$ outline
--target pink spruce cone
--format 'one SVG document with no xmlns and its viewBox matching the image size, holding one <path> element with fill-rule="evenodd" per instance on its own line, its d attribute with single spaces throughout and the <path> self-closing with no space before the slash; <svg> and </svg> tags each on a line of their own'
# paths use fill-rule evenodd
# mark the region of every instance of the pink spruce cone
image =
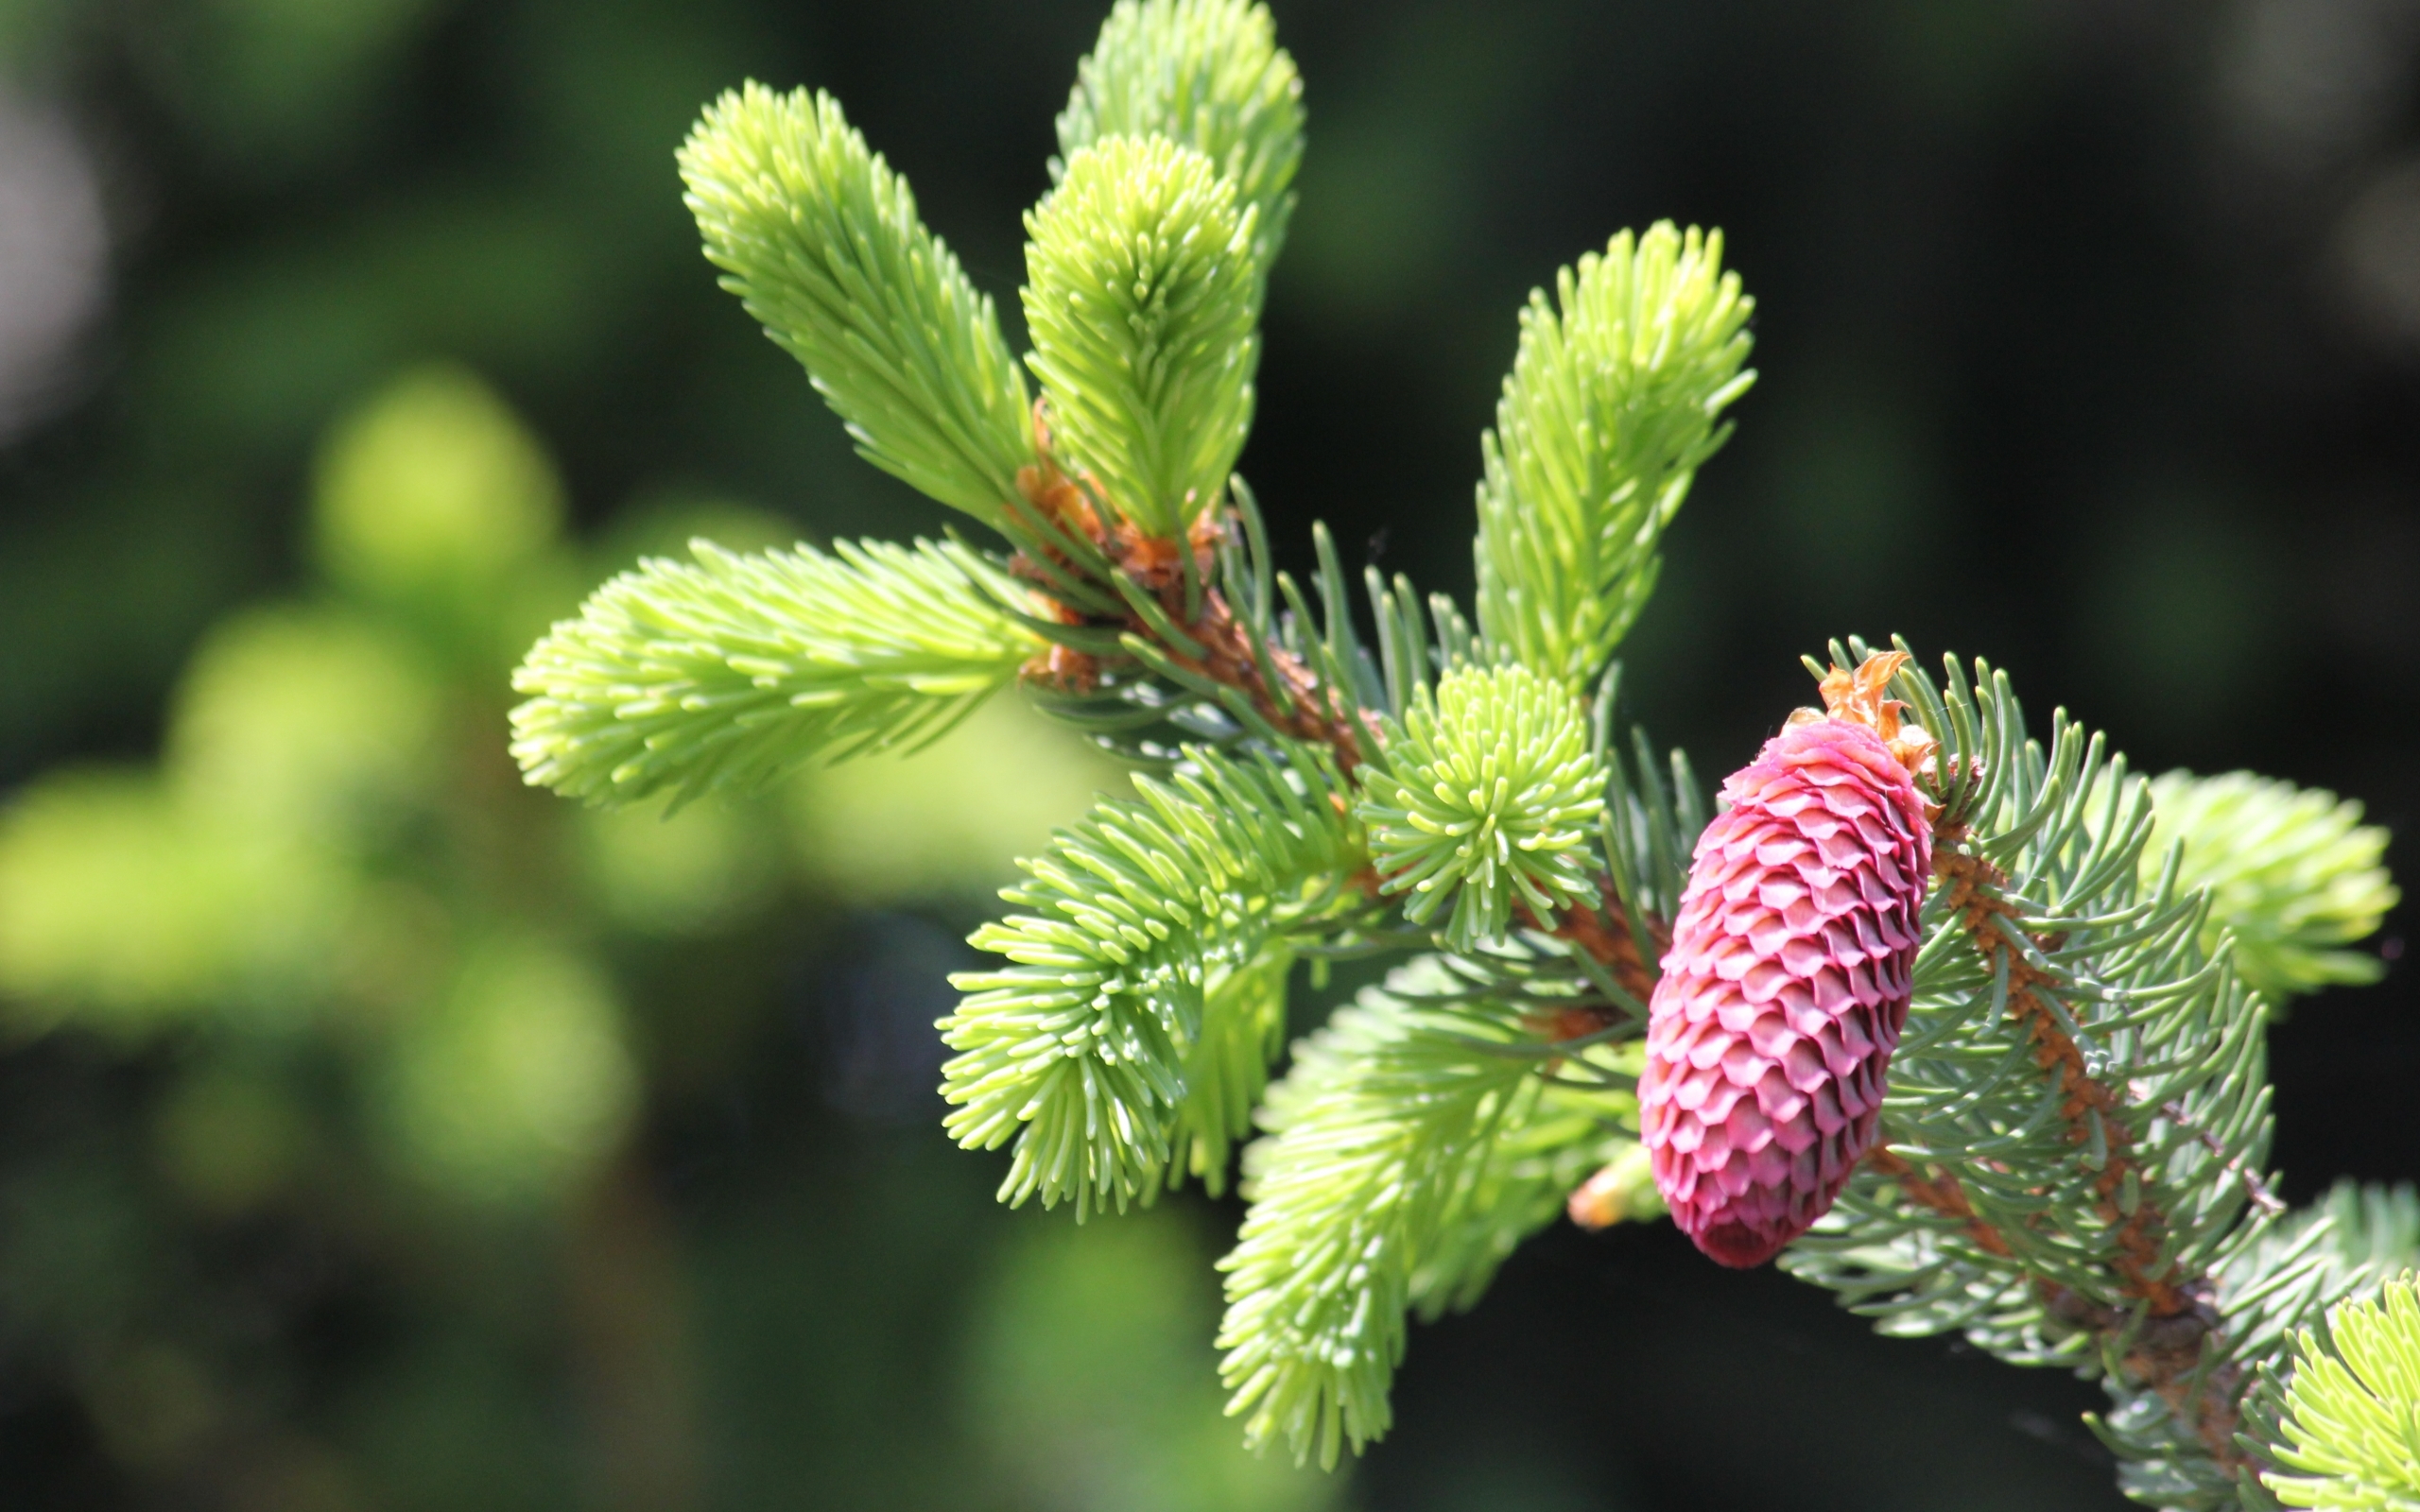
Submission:
<svg viewBox="0 0 2420 1512">
<path fill-rule="evenodd" d="M 1651 1005 L 1639 1093 L 1642 1132 L 1655 1180 L 1677 1223 L 1708 1257 L 1735 1268 L 1764 1263 L 1825 1212 L 1875 1140 L 1888 1065 L 1905 1022 L 1931 850 L 1930 824 L 1910 771 L 1927 765 L 1931 737 L 1898 726 L 1899 705 L 1880 696 L 1905 656 L 1889 652 L 1824 679 L 1827 715 L 1805 709 L 1723 787 L 1729 806 L 1700 837 Z"/>
</svg>

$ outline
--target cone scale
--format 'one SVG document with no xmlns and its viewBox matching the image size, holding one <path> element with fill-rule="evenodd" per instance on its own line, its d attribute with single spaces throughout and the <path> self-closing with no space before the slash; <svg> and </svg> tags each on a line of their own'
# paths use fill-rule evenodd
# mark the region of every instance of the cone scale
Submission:
<svg viewBox="0 0 2420 1512">
<path fill-rule="evenodd" d="M 1911 773 L 1928 763 L 1931 737 L 1899 724 L 1900 706 L 1880 695 L 1906 657 L 1889 652 L 1823 680 L 1826 713 L 1804 710 L 1722 788 L 1727 806 L 1700 837 L 1651 1007 L 1640 1094 L 1642 1134 L 1656 1183 L 1677 1224 L 1706 1255 L 1730 1267 L 1762 1264 L 1829 1209 L 1876 1138 L 1887 1070 L 1905 1021 L 1931 852 L 1931 827 Z"/>
</svg>

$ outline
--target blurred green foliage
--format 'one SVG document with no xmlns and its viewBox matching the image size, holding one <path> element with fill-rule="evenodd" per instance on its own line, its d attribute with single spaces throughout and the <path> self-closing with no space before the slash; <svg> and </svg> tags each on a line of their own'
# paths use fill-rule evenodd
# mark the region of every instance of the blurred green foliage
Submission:
<svg viewBox="0 0 2420 1512">
<path fill-rule="evenodd" d="M 64 767 L 27 785 L 0 816 L 0 1008 L 14 1035 L 93 1036 L 108 1054 L 154 1061 L 147 1157 L 102 1191 L 70 1161 L 35 1174 L 30 1240 L 0 1263 L 21 1327 L 46 1275 L 78 1396 L 116 1461 L 160 1486 L 225 1489 L 230 1414 L 259 1414 L 295 1480 L 276 1506 L 709 1505 L 746 1494 L 708 1455 L 704 1405 L 733 1368 L 687 1294 L 731 1284 L 676 1239 L 643 1127 L 699 1036 L 648 954 L 749 952 L 752 932 L 893 901 L 943 900 L 997 880 L 1115 775 L 1081 746 L 1005 702 L 926 751 L 818 773 L 749 804 L 611 813 L 558 804 L 520 784 L 501 748 L 506 666 L 587 569 L 562 536 L 562 488 L 543 448 L 484 383 L 451 365 L 407 371 L 334 428 L 314 471 L 312 584 L 302 599 L 245 610 L 211 630 L 178 686 L 158 767 Z M 1305 1508 L 1332 1501 L 1334 1485 L 1253 1460 L 1232 1442 L 1208 1369 L 1207 1237 L 1175 1217 L 1127 1229 L 1026 1235 L 998 1255 L 999 1279 L 970 1304 L 963 1368 L 922 1385 L 935 1411 L 976 1410 L 940 1462 L 989 1469 L 1003 1494 L 958 1499 L 974 1506 Z M 305 1335 L 235 1349 L 193 1338 L 192 1296 L 140 1261 L 161 1235 L 190 1244 L 275 1218 L 298 1219 L 433 1312 L 323 1372 L 337 1408 L 259 1400 L 262 1371 L 307 1372 Z M 906 1035 L 904 1060 L 874 1074 L 929 1096 L 938 1052 L 929 1024 L 880 998 L 856 1006 L 877 1034 Z M 826 1289 L 818 1312 L 896 1285 L 878 1227 L 837 1234 L 858 1279 Z M 926 1468 L 905 1463 L 862 1484 L 869 1502 L 910 1499 Z M 803 1255 L 778 1236 L 727 1252 L 743 1270 Z M 773 1390 L 792 1400 L 831 1364 L 807 1349 Z M 979 1276 L 991 1244 L 958 1236 L 955 1262 Z M 568 1383 L 590 1399 L 569 1427 L 550 1403 Z M 44 1264 L 43 1248 L 74 1240 L 83 1211 L 84 1250 Z M 761 988 L 725 1008 L 761 1021 L 769 1005 Z M 743 538 L 779 526 L 724 508 Z M 930 1243 L 911 1222 L 889 1245 Z"/>
<path fill-rule="evenodd" d="M 1025 1222 L 1006 1254 L 974 1338 L 967 1381 L 977 1429 L 994 1447 L 1024 1500 L 1090 1512 L 1219 1512 L 1244 1508 L 1308 1512 L 1334 1502 L 1332 1481 L 1246 1452 L 1222 1414 L 1209 1339 L 1218 1319 L 1215 1281 L 1196 1265 L 1204 1236 L 1184 1213 L 1157 1210 L 1116 1223 Z"/>
</svg>

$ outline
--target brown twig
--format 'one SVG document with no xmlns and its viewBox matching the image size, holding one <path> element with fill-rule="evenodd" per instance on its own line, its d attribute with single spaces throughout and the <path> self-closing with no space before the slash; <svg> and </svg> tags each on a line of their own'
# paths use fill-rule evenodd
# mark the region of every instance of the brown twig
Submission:
<svg viewBox="0 0 2420 1512">
<path fill-rule="evenodd" d="M 2240 1370 L 2232 1365 L 2221 1368 L 2197 1393 L 2190 1381 L 2210 1340 L 2219 1336 L 2220 1318 L 2211 1297 L 2214 1289 L 2205 1279 L 2192 1285 L 2190 1304 L 2179 1314 L 2145 1320 L 2134 1336 L 2122 1365 L 2138 1382 L 2158 1394 L 2180 1416 L 2192 1423 L 2198 1439 L 2220 1464 L 2232 1471 L 2243 1462 L 2236 1441 L 2242 1382 Z M 1927 1177 L 1886 1147 L 1876 1145 L 1866 1163 L 1895 1185 L 1910 1202 L 1960 1222 L 1978 1247 L 1997 1258 L 2015 1259 L 2005 1235 L 1977 1213 L 1955 1175 L 1945 1171 Z M 2120 1332 L 2133 1321 L 2130 1311 L 2091 1303 L 2071 1289 L 2035 1278 L 2034 1284 L 2048 1313 L 2061 1322 L 2103 1335 Z"/>
<path fill-rule="evenodd" d="M 1281 686 L 1270 687 L 1253 654 L 1249 630 L 1234 614 L 1221 593 L 1213 587 L 1202 593 L 1202 613 L 1184 629 L 1207 653 L 1198 660 L 1164 646 L 1176 664 L 1245 693 L 1260 714 L 1284 732 L 1331 747 L 1341 772 L 1348 776 L 1366 759 L 1363 744 L 1366 728 L 1357 730 L 1333 691 L 1322 688 L 1310 667 L 1281 646 L 1265 642 L 1260 649 Z M 1161 590 L 1163 604 L 1176 610 L 1170 595 L 1181 598 L 1181 586 Z"/>
<path fill-rule="evenodd" d="M 2166 1400 L 2221 1466 L 2232 1471 L 2244 1461 L 2235 1442 L 2242 1383 L 2240 1370 L 2230 1364 L 2198 1383 L 2194 1379 L 2209 1348 L 2223 1342 L 2211 1278 L 2184 1276 L 2158 1259 L 2169 1220 L 2145 1193 L 2151 1177 L 2133 1151 L 2133 1134 L 2118 1115 L 2125 1106 L 2120 1092 L 2091 1075 L 2076 1043 L 2044 996 L 2059 978 L 2025 959 L 1997 920 L 2017 920 L 2017 911 L 1999 894 L 2005 879 L 1984 860 L 1956 847 L 1963 834 L 1947 829 L 1937 836 L 1935 868 L 1975 949 L 2007 980 L 2008 1010 L 2025 1023 L 2038 1069 L 2055 1075 L 2065 1095 L 2060 1110 L 2070 1144 L 2089 1145 L 2097 1120 L 2105 1155 L 2094 1181 L 2098 1214 L 2115 1229 L 2119 1292 L 2147 1305 L 2123 1363 L 2138 1383 Z M 1912 1173 L 1907 1162 L 1877 1149 L 1876 1170 L 1893 1177 L 1913 1202 L 1973 1223 L 1973 1208 L 1951 1173 L 1905 1181 L 1890 1166 Z M 2102 1306 L 2036 1279 L 2052 1315 L 2107 1336 L 2134 1325 L 2134 1310 Z M 2137 1194 L 2130 1212 L 2118 1201 L 2131 1174 Z M 2058 940 L 2034 939 L 2036 947 L 2055 950 Z M 2250 1177 L 2256 1200 L 2268 1194 Z M 2171 1105 L 2161 1111 L 2173 1118 L 2181 1112 Z"/>
<path fill-rule="evenodd" d="M 1642 1005 L 1651 998 L 1657 975 L 1651 961 L 1641 956 L 1637 936 L 1609 879 L 1599 879 L 1600 906 L 1576 904 L 1560 911 L 1547 933 L 1577 945 L 1610 974 L 1622 989 Z M 1639 921 L 1657 958 L 1669 947 L 1669 924 L 1651 914 L 1645 914 Z"/>
<path fill-rule="evenodd" d="M 1573 943 L 1611 975 L 1622 990 L 1643 1005 L 1651 998 L 1656 977 L 1649 962 L 1641 955 L 1626 912 L 1608 880 L 1600 885 L 1600 905 L 1575 904 L 1556 912 L 1550 924 L 1541 920 L 1525 901 L 1514 903 L 1525 926 Z M 1584 1039 L 1614 1027 L 1624 1016 L 1609 1005 L 1563 1008 L 1531 1025 L 1547 1039 L 1558 1041 Z M 1669 943 L 1669 925 L 1651 913 L 1640 920 L 1658 957 Z"/>
<path fill-rule="evenodd" d="M 1187 615 L 1187 555 L 1194 583 L 1208 583 L 1216 561 L 1216 542 L 1226 524 L 1206 514 L 1184 542 L 1141 534 L 1123 520 L 1105 525 L 1082 482 L 1060 471 L 1049 451 L 1046 415 L 1037 399 L 1034 421 L 1039 462 L 1018 472 L 1019 491 L 1045 520 L 1099 548 L 1118 572 L 1156 598 L 1168 618 L 1202 651 L 1199 657 L 1168 644 L 1137 613 L 1104 616 L 1080 612 L 1051 594 L 1049 576 L 1021 551 L 1011 560 L 1011 571 L 1031 584 L 1044 616 L 1067 625 L 1113 628 L 1150 639 L 1180 667 L 1244 694 L 1259 715 L 1287 734 L 1329 747 L 1347 777 L 1366 759 L 1364 741 L 1370 731 L 1299 657 L 1267 641 L 1257 646 L 1219 589 L 1206 587 L 1197 595 L 1198 612 Z M 1096 657 L 1056 644 L 1026 664 L 1025 679 L 1084 694 L 1098 686 L 1102 668 Z M 1045 545 L 1063 573 L 1077 566 Z"/>
<path fill-rule="evenodd" d="M 2124 1107 L 2119 1093 L 2088 1074 L 2082 1053 L 2041 993 L 2058 978 L 2026 960 L 1994 920 L 2017 918 L 2014 908 L 1996 894 L 2002 878 L 1982 859 L 1943 844 L 1934 868 L 1948 885 L 1947 906 L 1963 913 L 1963 925 L 1979 954 L 2006 972 L 2009 1013 L 2025 1023 L 2038 1069 L 2054 1074 L 2065 1095 L 2060 1110 L 2070 1144 L 2090 1145 L 2096 1119 L 2106 1153 L 2094 1182 L 2100 1215 L 2116 1229 L 2117 1267 L 2124 1293 L 2148 1303 L 2154 1318 L 2182 1314 L 2192 1301 L 2177 1281 L 2172 1264 L 2162 1266 L 2159 1256 L 2167 1218 L 2154 1202 L 2138 1199 L 2128 1213 L 2118 1201 L 2131 1173 L 2140 1187 L 2148 1176 L 2132 1153 L 2132 1133 L 2118 1116 Z"/>
<path fill-rule="evenodd" d="M 1895 1184 L 1911 1202 L 1960 1222 L 1978 1247 L 1997 1258 L 2013 1258 L 2014 1251 L 1997 1228 L 1978 1215 L 1954 1175 L 1945 1172 L 1934 1177 L 1923 1177 L 1914 1166 L 1878 1143 L 1867 1157 L 1867 1164 Z"/>
<path fill-rule="evenodd" d="M 2270 1189 L 2258 1172 L 2227 1154 L 2221 1142 L 2212 1133 L 2192 1120 L 2180 1103 L 2170 1100 L 2161 1106 L 2161 1112 L 2180 1128 L 2190 1133 L 2221 1162 L 2222 1166 L 2243 1187 L 2248 1200 L 2269 1217 L 2282 1216 L 2288 1210 L 2288 1205 Z"/>
</svg>

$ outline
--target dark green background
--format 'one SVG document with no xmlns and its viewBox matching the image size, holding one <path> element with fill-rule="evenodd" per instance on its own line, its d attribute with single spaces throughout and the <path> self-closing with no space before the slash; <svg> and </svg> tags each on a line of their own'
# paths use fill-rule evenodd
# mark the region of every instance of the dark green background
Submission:
<svg viewBox="0 0 2420 1512">
<path fill-rule="evenodd" d="M 1797 657 L 1850 631 L 1992 657 L 2030 698 L 2107 727 L 2145 769 L 2252 767 L 2357 797 L 2401 833 L 2420 804 L 2420 27 L 2389 0 L 2115 0 L 1355 5 L 1280 0 L 1279 33 L 1306 76 L 1311 134 L 1292 242 L 1272 281 L 1256 433 L 1242 463 L 1298 566 L 1315 516 L 1354 554 L 1466 593 L 1470 488 L 1523 295 L 1616 229 L 1665 217 L 1720 227 L 1758 304 L 1755 387 L 1671 538 L 1664 587 L 1626 652 L 1642 717 L 1716 774 L 1739 764 L 1806 693 Z M 670 151 L 705 97 L 745 77 L 831 88 L 1005 311 L 1020 277 L 1018 214 L 1045 187 L 1051 119 L 1100 16 L 1090 2 L 752 4 L 738 0 L 11 0 L 0 12 L 10 88 L 71 119 L 104 174 L 112 235 L 110 294 L 45 419 L 0 448 L 0 780 L 85 755 L 147 756 L 168 686 L 202 627 L 236 603 L 290 584 L 313 439 L 406 362 L 458 357 L 494 381 L 559 455 L 583 525 L 598 529 L 631 499 L 701 490 L 781 510 L 812 535 L 930 531 L 942 511 L 857 462 L 800 374 L 714 286 L 681 208 Z M 1718 1274 L 1663 1228 L 1590 1239 L 1561 1228 L 1524 1252 L 1475 1314 L 1414 1333 L 1395 1432 L 1357 1475 L 1366 1508 L 2066 1507 L 2117 1504 L 2102 1457 L 2074 1418 L 2094 1390 L 1925 1343 L 1882 1341 L 1777 1274 Z M 867 972 L 941 1010 L 964 919 L 890 915 L 757 938 L 730 990 L 758 994 L 756 1048 L 709 1084 L 659 1091 L 647 1148 L 684 1256 L 748 1277 L 743 1399 L 718 1405 L 705 1504 L 750 1507 L 987 1503 L 934 1406 L 970 1259 L 1014 1224 L 988 1209 L 997 1160 L 951 1153 L 930 1121 L 853 1118 L 827 1100 L 821 1004 Z M 2297 1200 L 2337 1177 L 2420 1175 L 2420 1025 L 2400 967 L 2381 986 L 2319 998 L 2275 1033 L 2279 1163 Z M 255 1348 L 312 1393 L 434 1335 L 293 1216 L 232 1231 L 125 1238 L 176 1251 L 172 1305 L 242 1310 Z M 245 1505 L 232 1469 L 131 1477 L 99 1447 L 51 1335 L 16 1318 L 0 1331 L 0 1502 L 47 1507 Z M 0 1055 L 0 1163 L 19 1194 L 59 1160 L 130 1137 L 159 1069 L 64 1035 Z M 448 1473 L 372 1485 L 369 1505 L 548 1506 L 580 1500 L 560 1365 L 537 1350 L 529 1380 L 488 1392 L 528 1420 L 411 1438 Z M 9 1223 L 63 1221 L 29 1197 Z"/>
</svg>

